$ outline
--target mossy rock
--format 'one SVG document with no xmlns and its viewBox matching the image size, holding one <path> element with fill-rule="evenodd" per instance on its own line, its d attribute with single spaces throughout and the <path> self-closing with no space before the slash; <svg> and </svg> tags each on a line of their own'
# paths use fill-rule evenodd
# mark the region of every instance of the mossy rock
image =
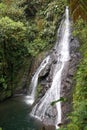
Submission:
<svg viewBox="0 0 87 130">
<path fill-rule="evenodd" d="M 36 98 L 38 98 L 40 93 L 41 93 L 42 89 L 42 87 L 40 83 L 39 83 L 37 87 L 36 96 Z"/>
<path fill-rule="evenodd" d="M 12 94 L 11 90 L 6 90 L 8 91 L 4 91 L 0 92 L 0 101 L 2 101 L 10 97 L 11 97 Z"/>
<path fill-rule="evenodd" d="M 11 90 L 7 90 L 9 91 L 6 91 L 6 98 L 7 98 L 11 97 L 12 93 Z"/>
</svg>

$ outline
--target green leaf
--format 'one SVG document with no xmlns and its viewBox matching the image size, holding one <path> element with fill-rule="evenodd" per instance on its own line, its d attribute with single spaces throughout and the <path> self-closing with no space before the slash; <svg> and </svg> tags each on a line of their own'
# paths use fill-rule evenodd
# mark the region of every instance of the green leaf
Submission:
<svg viewBox="0 0 87 130">
<path fill-rule="evenodd" d="M 51 102 L 51 106 L 53 106 L 57 103 L 61 101 L 62 102 L 66 102 L 68 100 L 66 98 L 60 97 L 61 98 L 55 101 Z"/>
</svg>

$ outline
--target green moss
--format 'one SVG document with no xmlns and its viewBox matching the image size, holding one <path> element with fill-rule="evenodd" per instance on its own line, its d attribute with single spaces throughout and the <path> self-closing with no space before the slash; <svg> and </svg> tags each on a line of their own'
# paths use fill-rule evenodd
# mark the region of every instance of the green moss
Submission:
<svg viewBox="0 0 87 130">
<path fill-rule="evenodd" d="M 39 83 L 37 87 L 36 95 L 36 99 L 38 97 L 42 90 L 42 87 L 40 83 Z"/>
<path fill-rule="evenodd" d="M 5 99 L 6 95 L 5 90 L 4 92 L 0 92 L 0 101 L 3 101 Z"/>
<path fill-rule="evenodd" d="M 2 101 L 6 99 L 7 98 L 11 97 L 12 94 L 11 90 L 7 90 L 7 91 L 4 90 L 0 92 L 0 101 Z"/>
<path fill-rule="evenodd" d="M 23 85 L 23 80 L 24 76 L 26 76 L 26 74 L 30 73 L 28 72 L 30 68 L 32 60 L 32 58 L 28 59 L 30 58 L 25 58 L 25 59 L 22 66 L 18 72 L 16 77 L 14 77 L 14 90 L 17 89 L 18 90 L 22 89 Z M 29 77 L 25 77 L 26 78 L 25 81 Z M 27 85 L 27 81 L 26 81 L 26 83 Z"/>
<path fill-rule="evenodd" d="M 12 93 L 11 90 L 7 90 L 9 91 L 6 91 L 6 98 L 7 98 L 11 97 Z"/>
</svg>

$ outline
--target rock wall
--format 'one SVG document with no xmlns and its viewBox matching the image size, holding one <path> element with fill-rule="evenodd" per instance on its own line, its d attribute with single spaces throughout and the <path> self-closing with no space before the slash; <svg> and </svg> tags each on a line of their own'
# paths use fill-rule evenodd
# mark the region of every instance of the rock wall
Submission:
<svg viewBox="0 0 87 130">
<path fill-rule="evenodd" d="M 66 100 L 66 102 L 62 102 L 62 120 L 63 124 L 64 124 L 66 125 L 69 121 L 68 117 L 67 119 L 67 114 L 69 114 L 72 109 L 72 95 L 75 82 L 74 77 L 77 67 L 78 64 L 81 57 L 81 56 L 78 50 L 79 46 L 79 42 L 78 42 L 77 38 L 75 38 L 71 36 L 70 45 L 70 54 L 71 58 L 69 62 L 67 64 L 69 65 L 65 65 L 69 67 L 67 68 L 65 68 L 64 73 L 65 71 L 65 75 L 63 72 L 62 77 L 62 83 L 61 96 L 65 98 Z"/>
<path fill-rule="evenodd" d="M 67 62 L 62 74 L 61 92 L 61 98 L 62 96 L 65 100 L 66 98 L 66 102 L 62 102 L 62 123 L 66 125 L 69 121 L 67 118 L 67 114 L 69 114 L 72 109 L 72 95 L 75 82 L 73 78 L 75 74 L 77 67 L 78 64 L 81 57 L 81 56 L 78 50 L 79 46 L 79 42 L 78 42 L 77 38 L 76 38 L 72 36 L 70 38 L 70 54 L 71 58 L 69 62 Z M 39 80 L 40 78 L 39 83 L 40 84 L 42 88 L 40 92 L 37 100 L 36 101 L 37 103 L 39 99 L 40 101 L 41 96 L 42 98 L 43 96 L 49 88 L 51 86 L 52 80 L 53 71 L 52 71 L 56 64 L 56 55 L 55 50 L 52 50 L 51 54 L 50 56 L 52 57 L 52 61 L 49 62 L 48 66 L 46 66 L 46 67 L 42 72 L 40 75 Z"/>
<path fill-rule="evenodd" d="M 21 68 L 18 73 L 18 75 L 15 80 L 15 84 L 14 95 L 16 95 L 16 96 L 20 94 L 26 94 L 28 89 L 29 89 L 29 86 L 31 79 L 39 65 L 40 65 L 41 62 L 48 52 L 43 52 L 37 55 L 39 56 L 36 57 L 32 57 L 29 59 L 30 58 L 26 59 L 25 65 L 23 67 L 25 68 Z"/>
</svg>

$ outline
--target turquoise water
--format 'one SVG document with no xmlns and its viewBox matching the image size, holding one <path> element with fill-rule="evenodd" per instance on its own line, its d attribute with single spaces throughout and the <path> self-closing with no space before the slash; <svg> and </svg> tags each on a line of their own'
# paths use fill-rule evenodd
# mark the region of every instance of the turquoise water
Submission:
<svg viewBox="0 0 87 130">
<path fill-rule="evenodd" d="M 15 97 L 17 98 L 13 98 L 3 102 L 4 103 L 0 103 L 0 126 L 2 129 L 3 130 L 39 130 L 40 126 L 40 123 L 36 121 L 32 118 L 29 116 L 30 110 L 31 112 L 32 107 L 31 107 L 27 104 L 26 103 L 24 100 L 24 97 Z"/>
</svg>

